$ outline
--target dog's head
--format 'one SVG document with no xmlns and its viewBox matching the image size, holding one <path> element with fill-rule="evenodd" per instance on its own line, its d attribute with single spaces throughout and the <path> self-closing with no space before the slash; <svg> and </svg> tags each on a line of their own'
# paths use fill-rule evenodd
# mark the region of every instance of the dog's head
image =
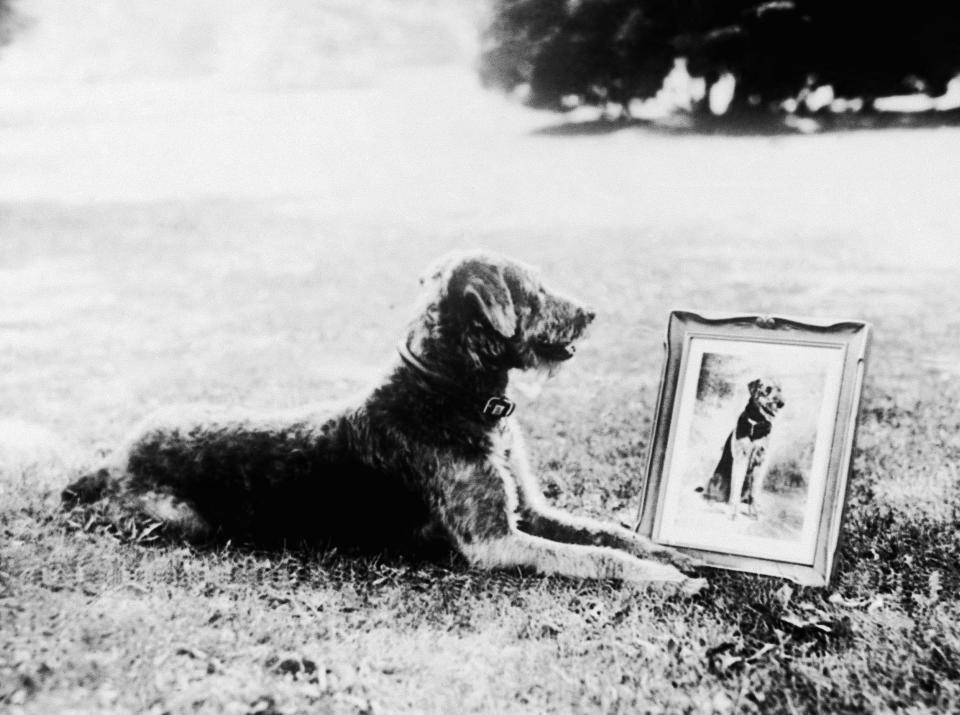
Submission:
<svg viewBox="0 0 960 715">
<path fill-rule="evenodd" d="M 576 342 L 594 318 L 594 313 L 576 301 L 546 286 L 535 269 L 514 260 L 494 254 L 471 253 L 449 255 L 430 268 L 421 280 L 427 293 L 428 303 L 435 312 L 436 327 L 448 340 L 453 339 L 462 350 L 471 356 L 477 366 L 493 365 L 523 369 L 557 364 L 573 357 Z"/>
<path fill-rule="evenodd" d="M 781 408 L 785 405 L 780 384 L 775 380 L 767 378 L 757 378 L 748 383 L 748 387 L 751 398 L 765 415 L 770 418 L 774 417 Z"/>
</svg>

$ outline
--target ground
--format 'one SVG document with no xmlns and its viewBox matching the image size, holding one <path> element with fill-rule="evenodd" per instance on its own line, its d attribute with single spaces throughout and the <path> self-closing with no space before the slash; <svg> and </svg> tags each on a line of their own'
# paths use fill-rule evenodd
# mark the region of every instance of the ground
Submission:
<svg viewBox="0 0 960 715">
<path fill-rule="evenodd" d="M 952 128 L 803 136 L 709 136 L 633 128 L 608 134 L 537 132 L 558 122 L 482 92 L 464 69 L 401 70 L 364 87 L 277 90 L 196 83 L 22 84 L 0 100 L 0 695 L 0 708 L 15 712 L 330 712 L 943 711 L 960 708 L 959 525 L 960 400 L 956 164 L 960 133 Z M 546 278 L 596 306 L 599 320 L 576 358 L 517 410 L 548 498 L 563 507 L 629 523 L 636 515 L 660 371 L 666 314 L 674 307 L 861 318 L 876 324 L 836 583 L 832 589 L 799 589 L 774 579 L 710 572 L 711 590 L 690 601 L 622 585 L 469 570 L 463 563 L 348 558 L 336 553 L 260 553 L 237 546 L 202 552 L 129 529 L 122 538 L 58 513 L 56 493 L 155 406 L 191 400 L 266 409 L 346 394 L 363 385 L 391 355 L 415 297 L 417 272 L 447 249 L 478 246 L 496 249 L 540 265 Z"/>
</svg>

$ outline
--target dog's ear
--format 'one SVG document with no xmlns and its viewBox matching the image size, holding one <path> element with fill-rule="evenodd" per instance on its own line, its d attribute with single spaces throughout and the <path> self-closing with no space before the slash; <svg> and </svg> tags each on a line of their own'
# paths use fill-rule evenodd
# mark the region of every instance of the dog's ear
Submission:
<svg viewBox="0 0 960 715">
<path fill-rule="evenodd" d="M 467 304 L 477 309 L 488 324 L 504 337 L 513 337 L 517 328 L 517 318 L 511 295 L 501 270 L 490 265 L 474 264 L 470 268 L 464 284 L 463 296 Z"/>
<path fill-rule="evenodd" d="M 751 396 L 755 395 L 762 384 L 762 379 L 755 379 L 748 383 L 748 389 Z"/>
</svg>

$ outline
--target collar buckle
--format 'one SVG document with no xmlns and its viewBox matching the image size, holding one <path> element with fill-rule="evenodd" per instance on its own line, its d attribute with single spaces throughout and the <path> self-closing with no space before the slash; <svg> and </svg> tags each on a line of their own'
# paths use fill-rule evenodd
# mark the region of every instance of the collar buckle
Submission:
<svg viewBox="0 0 960 715">
<path fill-rule="evenodd" d="M 482 415 L 498 419 L 502 419 L 510 416 L 515 411 L 516 405 L 513 401 L 503 396 L 493 396 L 488 399 L 482 411 Z"/>
</svg>

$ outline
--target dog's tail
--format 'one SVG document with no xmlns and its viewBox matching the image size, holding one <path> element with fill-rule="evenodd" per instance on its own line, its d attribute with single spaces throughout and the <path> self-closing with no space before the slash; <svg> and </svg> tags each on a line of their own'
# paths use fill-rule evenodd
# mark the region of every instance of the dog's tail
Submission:
<svg viewBox="0 0 960 715">
<path fill-rule="evenodd" d="M 80 504 L 87 504 L 97 501 L 103 497 L 111 490 L 114 481 L 107 469 L 103 468 L 93 473 L 82 476 L 73 482 L 61 492 L 61 500 L 64 507 L 71 508 Z"/>
</svg>

